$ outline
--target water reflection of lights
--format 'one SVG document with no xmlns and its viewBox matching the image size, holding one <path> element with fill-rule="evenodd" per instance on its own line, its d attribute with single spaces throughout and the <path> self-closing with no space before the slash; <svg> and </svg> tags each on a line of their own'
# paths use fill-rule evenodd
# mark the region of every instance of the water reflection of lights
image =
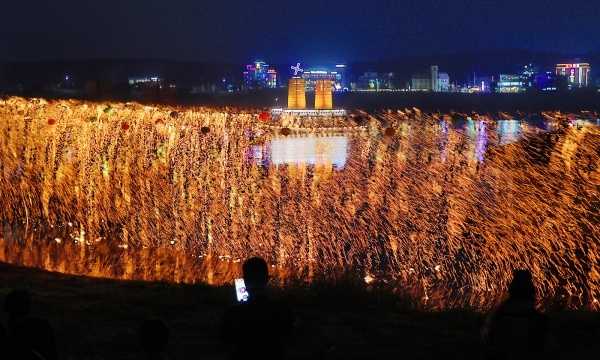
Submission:
<svg viewBox="0 0 600 360">
<path fill-rule="evenodd" d="M 499 144 L 502 145 L 513 143 L 519 140 L 522 134 L 521 123 L 519 120 L 498 120 L 497 123 L 497 128 Z"/>
<path fill-rule="evenodd" d="M 485 153 L 487 149 L 488 141 L 488 133 L 487 128 L 485 122 L 480 122 L 478 129 L 477 137 L 475 147 L 476 157 L 479 162 L 483 161 Z"/>
<path fill-rule="evenodd" d="M 344 168 L 347 158 L 349 142 L 347 136 L 319 136 L 311 134 L 312 135 L 300 136 L 277 137 L 272 139 L 265 145 L 257 145 L 252 147 L 253 158 L 265 165 L 275 165 L 275 166 L 287 164 L 300 165 L 304 164 L 309 165 L 333 165 L 336 169 L 340 169 Z"/>
<path fill-rule="evenodd" d="M 325 137 L 307 136 L 308 137 L 286 138 L 276 138 L 272 140 L 271 145 L 272 162 L 276 165 L 293 163 L 300 164 L 304 163 L 311 164 L 332 164 L 339 168 L 343 168 L 346 162 L 346 158 L 348 149 L 348 138 L 344 136 L 329 136 Z"/>
</svg>

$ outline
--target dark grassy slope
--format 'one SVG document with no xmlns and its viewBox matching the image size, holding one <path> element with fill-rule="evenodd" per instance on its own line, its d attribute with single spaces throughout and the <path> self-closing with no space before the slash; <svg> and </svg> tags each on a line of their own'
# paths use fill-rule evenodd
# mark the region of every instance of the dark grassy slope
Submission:
<svg viewBox="0 0 600 360">
<path fill-rule="evenodd" d="M 223 359 L 227 351 L 218 341 L 218 329 L 222 313 L 232 301 L 234 291 L 229 288 L 118 281 L 70 276 L 0 264 L 0 302 L 12 288 L 28 288 L 34 293 L 33 314 L 48 318 L 56 329 L 59 349 L 63 359 L 135 359 L 139 350 L 135 330 L 143 318 L 156 317 L 164 319 L 173 333 L 169 351 L 175 359 Z M 474 312 L 414 312 L 393 296 L 373 293 L 346 286 L 339 288 L 319 286 L 308 289 L 296 289 L 276 292 L 292 304 L 297 314 L 295 333 L 289 344 L 290 358 L 299 359 L 403 358 L 418 359 L 453 358 L 474 359 L 479 357 L 479 329 L 483 316 Z M 600 352 L 600 313 L 550 313 L 549 358 L 592 358 Z"/>
</svg>

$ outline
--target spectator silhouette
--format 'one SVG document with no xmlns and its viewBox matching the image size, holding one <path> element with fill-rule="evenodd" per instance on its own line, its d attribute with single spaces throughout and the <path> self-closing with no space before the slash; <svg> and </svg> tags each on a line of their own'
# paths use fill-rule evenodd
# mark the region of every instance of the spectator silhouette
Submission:
<svg viewBox="0 0 600 360">
<path fill-rule="evenodd" d="M 546 318 L 535 309 L 536 296 L 535 287 L 529 270 L 518 270 L 513 273 L 513 279 L 509 287 L 509 296 L 487 319 L 482 332 L 485 348 L 486 359 L 536 359 L 542 355 L 545 347 L 546 327 Z"/>
<path fill-rule="evenodd" d="M 170 334 L 169 330 L 165 324 L 160 320 L 146 320 L 141 325 L 139 329 L 139 339 L 144 355 L 144 359 L 149 360 L 162 360 L 167 359 L 166 352 L 169 340 Z"/>
<path fill-rule="evenodd" d="M 222 336 L 224 342 L 231 346 L 231 359 L 249 358 L 272 359 L 281 359 L 285 357 L 284 344 L 285 338 L 291 334 L 293 318 L 290 308 L 282 303 L 273 301 L 268 294 L 267 285 L 269 279 L 267 263 L 262 259 L 256 257 L 247 260 L 243 265 L 243 275 L 249 296 L 248 301 L 232 307 L 225 313 Z"/>
<path fill-rule="evenodd" d="M 15 290 L 8 294 L 5 300 L 4 309 L 8 316 L 8 325 L 7 340 L 9 344 L 8 352 L 11 359 L 16 359 L 57 360 L 57 354 L 54 333 L 53 329 L 46 320 L 34 317 L 30 317 L 31 301 L 31 296 L 29 292 L 25 290 Z"/>
</svg>

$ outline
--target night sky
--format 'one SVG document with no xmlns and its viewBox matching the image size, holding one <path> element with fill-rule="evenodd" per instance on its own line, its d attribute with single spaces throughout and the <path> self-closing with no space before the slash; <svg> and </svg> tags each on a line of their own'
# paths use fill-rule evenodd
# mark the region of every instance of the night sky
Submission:
<svg viewBox="0 0 600 360">
<path fill-rule="evenodd" d="M 600 7 L 597 0 L 566 1 L 550 0 L 417 0 L 413 1 L 353 0 L 286 1 L 262 0 L 249 1 L 233 0 L 210 1 L 206 0 L 111 0 L 95 1 L 79 0 L 31 1 L 4 1 L 0 13 L 0 60 L 31 60 L 105 58 L 145 58 L 240 63 L 258 57 L 270 62 L 327 62 L 395 59 L 404 56 L 515 49 L 562 53 L 568 55 L 600 51 Z"/>
</svg>

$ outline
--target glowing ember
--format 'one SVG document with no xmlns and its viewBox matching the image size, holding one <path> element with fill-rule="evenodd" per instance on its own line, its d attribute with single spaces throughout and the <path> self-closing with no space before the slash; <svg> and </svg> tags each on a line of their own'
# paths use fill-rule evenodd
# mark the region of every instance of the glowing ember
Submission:
<svg viewBox="0 0 600 360">
<path fill-rule="evenodd" d="M 48 102 L 11 98 L 0 101 L 0 217 L 3 225 L 0 260 L 64 272 L 117 278 L 219 283 L 231 281 L 239 272 L 240 260 L 256 254 L 269 260 L 282 284 L 289 279 L 333 279 L 351 270 L 364 283 L 384 283 L 410 294 L 421 305 L 440 309 L 458 306 L 488 307 L 497 302 L 514 268 L 531 268 L 544 306 L 557 303 L 572 308 L 598 308 L 600 285 L 600 129 L 579 118 L 574 122 L 559 114 L 544 114 L 543 125 L 513 119 L 495 120 L 488 115 L 428 114 L 414 109 L 327 119 L 285 117 L 265 123 L 255 112 L 240 109 L 178 108 L 115 103 L 108 106 L 72 101 Z M 54 118 L 60 119 L 60 127 L 47 127 Z"/>
</svg>

